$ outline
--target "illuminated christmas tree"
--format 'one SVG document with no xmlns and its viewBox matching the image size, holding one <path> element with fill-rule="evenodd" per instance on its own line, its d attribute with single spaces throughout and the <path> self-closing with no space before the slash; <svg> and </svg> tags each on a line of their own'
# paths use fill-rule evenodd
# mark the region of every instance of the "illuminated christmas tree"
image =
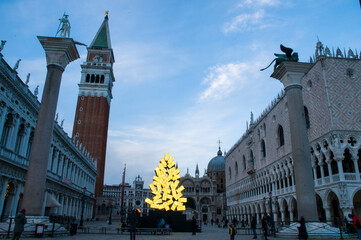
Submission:
<svg viewBox="0 0 361 240">
<path fill-rule="evenodd" d="M 154 182 L 149 185 L 151 190 L 154 195 L 153 200 L 146 198 L 145 202 L 149 204 L 151 208 L 160 209 L 160 210 L 164 209 L 167 211 L 171 209 L 173 211 L 181 211 L 185 210 L 184 202 L 187 202 L 187 198 L 182 198 L 182 193 L 181 193 L 184 189 L 183 185 L 178 187 L 179 183 L 180 175 L 179 176 L 180 170 L 175 168 L 175 163 L 173 160 L 174 158 L 167 153 L 166 153 L 164 158 L 161 159 L 159 164 L 155 171 L 156 176 L 153 177 Z"/>
</svg>

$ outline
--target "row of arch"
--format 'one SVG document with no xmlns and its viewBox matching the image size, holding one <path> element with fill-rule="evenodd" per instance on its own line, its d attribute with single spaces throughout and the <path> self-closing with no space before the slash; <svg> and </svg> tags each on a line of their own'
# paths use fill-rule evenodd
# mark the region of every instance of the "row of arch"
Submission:
<svg viewBox="0 0 361 240">
<path fill-rule="evenodd" d="M 298 221 L 299 217 L 297 206 L 297 201 L 294 195 L 289 195 L 270 199 L 266 198 L 259 201 L 252 202 L 229 207 L 229 210 L 226 216 L 230 219 L 234 218 L 240 221 L 247 221 L 250 223 L 253 216 L 256 216 L 257 222 L 260 223 L 263 216 L 268 215 L 273 215 L 273 219 L 280 224 L 288 224 L 291 222 Z M 334 223 L 341 220 L 350 213 L 361 214 L 361 191 L 359 187 L 351 196 L 350 199 L 352 203 L 352 207 L 340 205 L 340 195 L 335 191 L 329 189 L 322 194 L 316 193 L 316 200 L 318 215 L 320 221 L 325 221 Z"/>
<path fill-rule="evenodd" d="M 1 221 L 11 216 L 15 216 L 20 209 L 21 204 L 23 197 L 23 193 L 24 183 L 13 179 L 9 179 L 3 177 L 1 183 L 0 194 L 1 192 L 0 205 L 0 219 Z M 80 219 L 81 213 L 81 208 L 82 200 L 80 196 L 73 194 L 66 194 L 53 191 L 47 191 L 45 196 L 52 195 L 60 204 L 60 206 L 55 207 L 48 202 L 46 197 L 45 200 L 45 216 L 48 216 L 52 214 L 64 216 L 71 216 Z M 87 200 L 83 202 L 84 206 L 84 218 L 91 218 L 92 214 L 93 202 L 91 199 L 87 199 Z"/>
<path fill-rule="evenodd" d="M 200 180 L 199 182 L 195 182 L 192 178 L 183 178 L 180 184 L 184 186 L 185 190 L 184 189 L 184 193 L 191 193 L 196 192 L 209 193 L 213 192 L 212 189 L 213 187 L 210 179 L 206 178 Z"/>
<path fill-rule="evenodd" d="M 288 158 L 277 163 L 270 167 L 271 168 L 261 170 L 254 178 L 247 178 L 241 181 L 237 190 L 242 198 L 245 198 L 257 196 L 265 194 L 271 191 L 293 192 L 295 183 L 294 176 L 293 163 L 291 158 Z M 351 154 L 349 149 L 347 147 L 344 151 L 342 159 L 336 160 L 332 151 L 329 149 L 329 154 L 325 155 L 323 153 L 321 161 L 314 155 L 313 167 L 312 171 L 313 171 L 314 180 L 319 179 L 323 179 L 322 183 L 316 182 L 316 186 L 319 186 L 323 184 L 328 184 L 334 182 L 338 182 L 341 180 L 360 180 L 361 166 L 361 149 L 357 150 L 357 154 Z M 356 159 L 353 155 L 357 155 Z"/>
<path fill-rule="evenodd" d="M 0 146 L 11 150 L 17 154 L 19 154 L 23 157 L 28 158 L 31 151 L 34 134 L 34 128 L 29 125 L 31 124 L 26 123 L 25 119 L 21 118 L 18 114 L 14 113 L 12 109 L 4 107 L 4 111 L 3 115 L 2 124 L 0 127 L 1 138 L 0 141 Z"/>
<path fill-rule="evenodd" d="M 34 128 L 25 122 L 26 121 L 9 109 L 10 112 L 6 114 L 4 121 L 3 127 L 0 126 L 1 137 L 0 142 L 0 146 L 5 149 L 9 150 L 20 156 L 28 161 L 32 146 L 34 134 Z M 95 187 L 95 178 L 92 177 L 71 160 L 71 159 L 59 149 L 52 145 L 51 153 L 49 157 L 48 170 L 56 174 L 56 175 L 68 178 L 74 183 L 81 187 L 85 187 L 89 190 Z"/>
<path fill-rule="evenodd" d="M 105 76 L 104 75 L 94 74 L 87 74 L 86 77 L 85 82 L 88 83 L 104 83 Z"/>
</svg>

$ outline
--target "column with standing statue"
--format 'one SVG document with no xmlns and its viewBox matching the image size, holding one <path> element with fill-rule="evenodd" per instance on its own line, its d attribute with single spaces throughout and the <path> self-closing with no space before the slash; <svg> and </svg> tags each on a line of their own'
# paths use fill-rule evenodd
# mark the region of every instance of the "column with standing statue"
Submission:
<svg viewBox="0 0 361 240">
<path fill-rule="evenodd" d="M 40 107 L 37 120 L 33 143 L 30 155 L 29 165 L 27 173 L 23 198 L 22 207 L 26 209 L 28 216 L 44 216 L 45 204 L 44 198 L 45 194 L 45 188 L 48 160 L 50 152 L 54 123 L 54 119 L 56 111 L 62 75 L 67 65 L 71 62 L 79 58 L 79 54 L 76 47 L 73 39 L 62 37 L 45 37 L 37 36 L 40 42 L 45 51 L 47 66 L 47 73 Z M 66 36 L 64 32 L 61 36 Z M 70 25 L 67 29 L 70 31 Z"/>
</svg>

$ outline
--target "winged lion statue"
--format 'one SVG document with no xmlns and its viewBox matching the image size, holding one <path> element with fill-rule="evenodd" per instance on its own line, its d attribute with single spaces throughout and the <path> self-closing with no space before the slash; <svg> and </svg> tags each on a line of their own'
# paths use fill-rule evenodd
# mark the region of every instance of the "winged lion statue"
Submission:
<svg viewBox="0 0 361 240">
<path fill-rule="evenodd" d="M 279 54 L 275 53 L 273 54 L 277 57 L 265 68 L 261 69 L 262 72 L 271 66 L 273 62 L 275 62 L 274 69 L 275 70 L 282 62 L 287 61 L 291 61 L 298 62 L 299 59 L 298 54 L 297 52 L 293 52 L 293 49 L 286 47 L 281 44 L 280 47 L 281 51 L 285 53 L 286 54 Z"/>
</svg>

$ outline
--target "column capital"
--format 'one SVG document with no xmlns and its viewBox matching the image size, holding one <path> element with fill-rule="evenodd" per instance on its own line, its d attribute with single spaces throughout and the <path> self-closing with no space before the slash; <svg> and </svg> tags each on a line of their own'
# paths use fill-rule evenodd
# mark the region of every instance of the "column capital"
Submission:
<svg viewBox="0 0 361 240">
<path fill-rule="evenodd" d="M 56 65 L 60 67 L 64 70 L 67 65 L 71 62 L 79 58 L 80 57 L 76 47 L 75 44 L 74 40 L 71 38 L 46 37 L 42 36 L 38 36 L 38 38 L 45 51 L 46 57 L 47 65 Z"/>
<path fill-rule="evenodd" d="M 305 63 L 299 62 L 285 61 L 280 64 L 272 74 L 271 77 L 281 81 L 283 84 L 285 88 L 293 86 L 302 86 L 301 84 L 301 80 L 304 75 L 310 70 L 313 65 L 312 63 Z"/>
</svg>

